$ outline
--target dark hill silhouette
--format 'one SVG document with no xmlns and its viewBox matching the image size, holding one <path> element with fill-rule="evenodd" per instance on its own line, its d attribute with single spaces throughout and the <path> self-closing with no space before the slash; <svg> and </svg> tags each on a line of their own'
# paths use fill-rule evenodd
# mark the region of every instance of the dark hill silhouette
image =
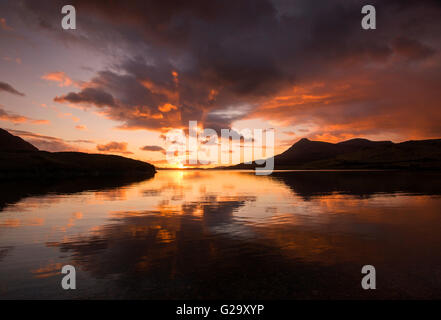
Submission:
<svg viewBox="0 0 441 320">
<path fill-rule="evenodd" d="M 399 143 L 394 143 L 390 141 L 372 141 L 365 139 L 353 139 L 337 143 L 332 143 L 317 141 L 313 141 L 303 138 L 289 148 L 284 152 L 274 157 L 275 169 L 441 169 L 441 139 L 410 141 Z M 241 164 L 224 168 L 225 169 L 250 169 L 256 166 L 254 163 L 250 165 Z"/>
<path fill-rule="evenodd" d="M 393 145 L 393 142 L 389 141 L 372 141 L 367 139 L 359 138 L 356 138 L 345 141 L 343 141 L 336 144 L 340 146 L 357 147 L 371 147 L 383 145 Z"/>
<path fill-rule="evenodd" d="M 0 178 L 14 178 L 21 177 L 25 178 L 40 177 L 81 177 L 94 176 L 98 177 L 109 176 L 122 176 L 135 175 L 145 177 L 149 177 L 154 175 L 156 171 L 154 166 L 148 163 L 115 155 L 92 154 L 77 152 L 53 152 L 40 151 L 31 144 L 18 137 L 14 136 L 5 130 L 1 130 L 0 145 Z"/>
<path fill-rule="evenodd" d="M 9 133 L 9 132 L 5 130 L 0 128 L 0 148 L 1 146 L 0 152 L 11 151 L 38 151 L 38 148 L 37 148 L 28 142 L 27 142 L 21 138 L 13 135 Z"/>
</svg>

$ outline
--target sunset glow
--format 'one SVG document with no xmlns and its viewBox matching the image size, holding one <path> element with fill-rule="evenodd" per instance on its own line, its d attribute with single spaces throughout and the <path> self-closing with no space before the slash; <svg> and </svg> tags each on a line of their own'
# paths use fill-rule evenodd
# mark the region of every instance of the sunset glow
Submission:
<svg viewBox="0 0 441 320">
<path fill-rule="evenodd" d="M 34 143 L 43 150 L 53 151 L 74 150 L 96 153 L 115 153 L 150 162 L 158 166 L 184 168 L 181 162 L 172 165 L 166 161 L 163 151 L 166 147 L 163 134 L 174 128 L 187 128 L 190 120 L 198 121 L 203 128 L 228 129 L 246 123 L 252 128 L 276 128 L 276 154 L 282 152 L 300 138 L 336 142 L 356 137 L 397 142 L 412 139 L 437 138 L 441 136 L 440 88 L 441 78 L 440 30 L 439 21 L 441 14 L 430 2 L 416 9 L 409 3 L 397 11 L 394 3 L 381 5 L 381 12 L 396 12 L 393 19 L 383 19 L 380 28 L 371 32 L 360 28 L 359 7 L 354 3 L 344 3 L 336 12 L 331 5 L 322 5 L 319 10 L 303 1 L 296 2 L 297 12 L 277 1 L 272 2 L 260 1 L 254 10 L 240 9 L 254 14 L 236 16 L 234 6 L 228 9 L 215 2 L 209 7 L 180 8 L 153 3 L 147 11 L 136 5 L 125 7 L 120 3 L 105 4 L 74 0 L 78 13 L 77 30 L 63 30 L 60 26 L 60 1 L 25 1 L 22 7 L 12 1 L 3 1 L 0 5 L 0 69 L 0 126 Z M 426 18 L 412 20 L 407 29 L 399 29 L 407 20 L 410 12 Z M 198 25 L 197 29 L 188 24 L 176 27 L 181 16 Z M 327 38 L 330 31 L 333 35 L 332 42 Z"/>
</svg>

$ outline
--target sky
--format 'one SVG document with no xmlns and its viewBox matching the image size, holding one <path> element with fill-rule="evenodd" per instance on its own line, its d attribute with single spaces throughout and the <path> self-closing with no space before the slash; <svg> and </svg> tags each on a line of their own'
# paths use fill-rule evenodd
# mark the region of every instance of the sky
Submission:
<svg viewBox="0 0 441 320">
<path fill-rule="evenodd" d="M 122 1 L 75 0 L 65 1 L 20 1 L 0 0 L 0 127 L 22 137 L 42 150 L 55 151 L 71 150 L 98 153 L 113 153 L 150 162 L 159 166 L 166 166 L 164 135 L 171 129 L 187 129 L 189 120 L 197 121 L 201 127 L 215 130 L 252 128 L 275 129 L 276 153 L 280 153 L 301 138 L 333 142 L 359 137 L 397 142 L 414 139 L 441 138 L 441 6 L 435 1 L 369 1 L 376 9 L 376 30 L 363 30 L 361 25 L 363 1 L 252 0 Z M 61 8 L 68 3 L 76 8 L 76 30 L 63 30 Z"/>
</svg>

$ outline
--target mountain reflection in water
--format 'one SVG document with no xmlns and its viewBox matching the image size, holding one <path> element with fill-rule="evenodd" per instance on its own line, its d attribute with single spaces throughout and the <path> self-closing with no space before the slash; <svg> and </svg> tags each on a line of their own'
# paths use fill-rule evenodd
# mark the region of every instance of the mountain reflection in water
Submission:
<svg viewBox="0 0 441 320">
<path fill-rule="evenodd" d="M 441 174 L 432 172 L 416 173 L 392 172 L 275 172 L 270 176 L 255 176 L 253 172 L 196 170 L 192 171 L 159 171 L 153 179 L 141 181 L 84 181 L 24 183 L 0 183 L 0 298 L 62 299 L 77 298 L 207 299 L 218 298 L 228 299 L 361 298 L 441 298 Z M 77 290 L 65 291 L 61 289 L 61 267 L 67 264 L 75 265 L 77 272 Z M 377 290 L 364 291 L 361 287 L 361 267 L 367 264 L 375 265 L 377 272 Z"/>
</svg>

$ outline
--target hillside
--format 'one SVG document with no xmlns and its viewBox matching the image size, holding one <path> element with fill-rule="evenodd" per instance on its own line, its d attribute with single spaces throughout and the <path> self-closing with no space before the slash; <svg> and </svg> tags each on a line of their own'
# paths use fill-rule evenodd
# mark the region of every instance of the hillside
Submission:
<svg viewBox="0 0 441 320">
<path fill-rule="evenodd" d="M 274 157 L 275 169 L 389 169 L 441 169 L 441 139 L 410 141 L 399 143 L 394 143 L 390 141 L 372 141 L 365 139 L 353 139 L 337 143 L 332 143 L 317 141 L 312 141 L 304 138 L 300 140 L 284 152 Z M 250 169 L 255 167 L 255 164 L 248 165 L 242 164 L 224 168 L 225 169 Z"/>
<path fill-rule="evenodd" d="M 39 151 L 36 147 L 22 139 L 22 138 L 15 136 L 11 134 L 7 131 L 3 129 L 0 128 L 0 152 L 11 151 Z"/>
<path fill-rule="evenodd" d="M 31 144 L 18 137 L 14 136 L 0 128 L 0 178 L 13 178 L 22 177 L 27 178 L 36 177 L 83 177 L 92 176 L 96 177 L 109 176 L 120 176 L 135 175 L 148 177 L 154 175 L 156 171 L 154 166 L 148 163 L 115 155 L 92 154 L 77 152 L 53 152 L 40 151 Z"/>
</svg>

